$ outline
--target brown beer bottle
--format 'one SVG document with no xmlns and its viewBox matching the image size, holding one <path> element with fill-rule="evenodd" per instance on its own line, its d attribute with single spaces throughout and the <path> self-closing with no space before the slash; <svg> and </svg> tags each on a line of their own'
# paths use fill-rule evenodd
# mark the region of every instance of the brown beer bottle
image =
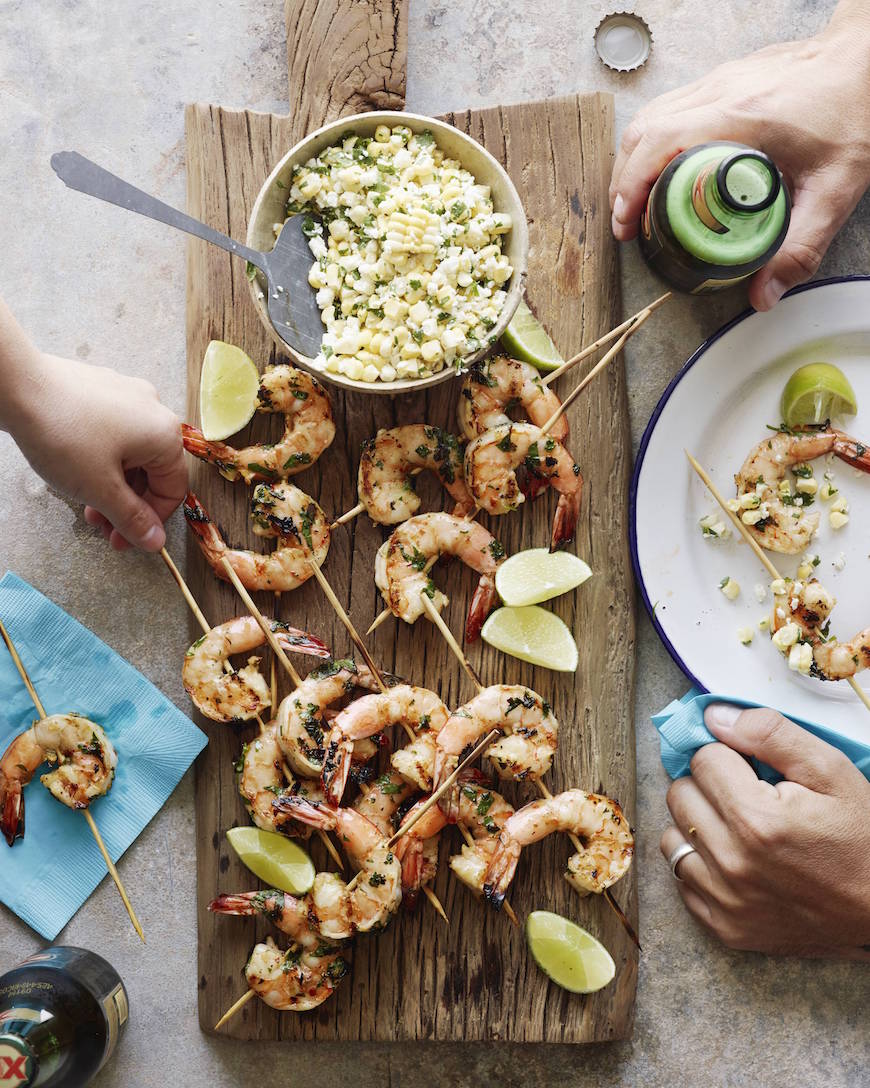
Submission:
<svg viewBox="0 0 870 1088">
<path fill-rule="evenodd" d="M 107 961 L 90 951 L 73 947 L 56 946 L 47 948 L 0 977 L 0 1088 L 84 1088 L 109 1059 L 128 1020 L 127 993 L 119 976 Z"/>
<path fill-rule="evenodd" d="M 728 287 L 754 273 L 774 256 L 785 238 L 790 218 L 790 197 L 776 165 L 764 153 L 738 143 L 718 141 L 692 147 L 673 158 L 653 185 L 640 222 L 639 241 L 642 254 L 651 268 L 680 291 L 700 293 Z"/>
</svg>

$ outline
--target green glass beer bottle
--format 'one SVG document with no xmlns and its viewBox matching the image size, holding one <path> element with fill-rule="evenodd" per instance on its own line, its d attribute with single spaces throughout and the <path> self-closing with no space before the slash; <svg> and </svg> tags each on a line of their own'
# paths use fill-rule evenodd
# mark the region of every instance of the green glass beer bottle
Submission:
<svg viewBox="0 0 870 1088">
<path fill-rule="evenodd" d="M 84 1088 L 108 1060 L 115 1048 L 128 1019 L 127 993 L 119 976 L 107 961 L 90 951 L 73 947 L 54 946 L 41 951 L 0 977 L 0 1088 Z"/>
<path fill-rule="evenodd" d="M 642 254 L 651 268 L 679 290 L 699 294 L 728 287 L 753 274 L 777 252 L 785 237 L 789 225 L 791 204 L 788 191 L 775 164 L 764 153 L 738 143 L 718 141 L 690 148 L 673 158 L 654 184 L 641 219 L 639 241 Z"/>
</svg>

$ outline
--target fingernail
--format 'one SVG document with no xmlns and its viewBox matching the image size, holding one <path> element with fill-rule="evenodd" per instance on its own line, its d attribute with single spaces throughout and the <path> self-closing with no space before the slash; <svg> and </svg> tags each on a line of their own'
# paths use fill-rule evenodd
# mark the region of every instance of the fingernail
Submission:
<svg viewBox="0 0 870 1088">
<path fill-rule="evenodd" d="M 787 285 L 778 278 L 773 276 L 765 286 L 763 292 L 763 301 L 766 308 L 770 309 L 779 301 L 787 289 Z"/>
<path fill-rule="evenodd" d="M 141 545 L 142 549 L 148 551 L 157 551 L 162 548 L 165 541 L 165 532 L 162 526 L 154 525 L 145 535 L 142 540 Z"/>
<path fill-rule="evenodd" d="M 617 194 L 613 206 L 613 218 L 621 222 L 623 218 L 625 203 L 621 195 L 622 194 Z"/>
<path fill-rule="evenodd" d="M 704 720 L 706 725 L 713 730 L 727 731 L 733 727 L 742 712 L 741 708 L 726 703 L 713 703 L 708 706 L 704 713 Z"/>
</svg>

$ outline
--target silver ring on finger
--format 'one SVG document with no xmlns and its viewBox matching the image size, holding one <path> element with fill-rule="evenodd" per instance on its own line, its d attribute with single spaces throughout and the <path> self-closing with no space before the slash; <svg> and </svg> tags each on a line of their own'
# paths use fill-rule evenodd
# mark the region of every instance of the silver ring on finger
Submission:
<svg viewBox="0 0 870 1088">
<path fill-rule="evenodd" d="M 684 841 L 675 848 L 668 857 L 667 862 L 671 870 L 674 879 L 679 882 L 683 882 L 677 872 L 677 868 L 680 862 L 689 855 L 697 852 L 694 846 L 689 843 Z"/>
</svg>

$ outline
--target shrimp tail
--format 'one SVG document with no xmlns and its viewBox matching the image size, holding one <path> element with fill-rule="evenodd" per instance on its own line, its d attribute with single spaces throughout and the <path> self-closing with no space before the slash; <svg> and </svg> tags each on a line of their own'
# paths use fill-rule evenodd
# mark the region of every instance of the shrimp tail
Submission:
<svg viewBox="0 0 870 1088">
<path fill-rule="evenodd" d="M 185 450 L 199 459 L 217 466 L 222 475 L 232 481 L 238 478 L 240 474 L 238 469 L 234 465 L 234 456 L 235 452 L 232 448 L 221 442 L 208 441 L 200 430 L 183 422 L 181 426 L 183 443 Z"/>
<path fill-rule="evenodd" d="M 278 796 L 273 803 L 273 809 L 277 812 L 289 815 L 306 825 L 323 830 L 333 830 L 336 826 L 335 807 L 297 796 Z"/>
<path fill-rule="evenodd" d="M 306 631 L 289 626 L 275 620 L 272 624 L 272 628 L 279 642 L 284 650 L 311 656 L 332 660 L 332 653 L 330 649 L 321 639 Z"/>
<path fill-rule="evenodd" d="M 351 767 L 351 761 L 353 749 L 353 742 L 346 738 L 333 739 L 330 736 L 326 746 L 321 777 L 324 792 L 329 803 L 337 806 L 340 802 L 344 792 Z"/>
<path fill-rule="evenodd" d="M 835 432 L 836 436 L 833 447 L 833 451 L 837 457 L 861 471 L 870 472 L 870 446 L 840 432 Z"/>
<path fill-rule="evenodd" d="M 207 908 L 210 912 L 242 916 L 246 916 L 260 913 L 254 903 L 254 896 L 259 895 L 263 898 L 270 893 L 238 893 L 236 894 L 221 894 L 208 904 Z"/>
<path fill-rule="evenodd" d="M 402 899 L 403 905 L 407 910 L 412 910 L 416 907 L 422 882 L 424 854 L 423 847 L 423 841 L 415 836 L 409 834 L 399 840 L 394 851 L 401 862 L 402 874 Z"/>
<path fill-rule="evenodd" d="M 488 575 L 482 575 L 471 601 L 466 621 L 465 640 L 468 644 L 476 641 L 487 617 L 494 607 L 497 597 L 494 578 Z"/>
<path fill-rule="evenodd" d="M 581 486 L 571 494 L 561 493 L 557 506 L 553 522 L 550 551 L 554 552 L 574 539 L 577 523 L 579 518 L 582 489 L 582 478 L 577 471 L 578 479 Z"/>
<path fill-rule="evenodd" d="M 25 808 L 23 792 L 20 781 L 0 776 L 0 829 L 8 845 L 12 848 L 16 838 L 24 838 L 25 828 Z"/>
<path fill-rule="evenodd" d="M 533 501 L 547 488 L 549 481 L 547 477 L 539 473 L 532 472 L 523 466 L 517 473 L 518 482 L 525 499 L 528 501 Z"/>
<path fill-rule="evenodd" d="M 220 560 L 227 549 L 221 534 L 197 496 L 192 492 L 188 492 L 183 503 L 183 512 L 189 526 L 196 538 L 205 557 L 219 578 L 228 581 L 229 579 Z"/>
<path fill-rule="evenodd" d="M 486 899 L 495 910 L 500 910 L 504 901 L 507 889 L 513 878 L 520 852 L 520 844 L 514 840 L 506 837 L 502 832 L 492 856 L 484 878 L 483 892 Z"/>
</svg>

